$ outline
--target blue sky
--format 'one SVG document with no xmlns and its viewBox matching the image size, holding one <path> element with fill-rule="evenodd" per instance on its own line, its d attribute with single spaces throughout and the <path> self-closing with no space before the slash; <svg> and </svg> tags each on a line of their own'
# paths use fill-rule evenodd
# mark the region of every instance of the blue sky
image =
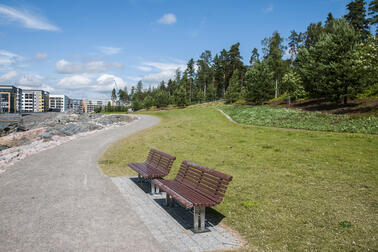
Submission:
<svg viewBox="0 0 378 252">
<path fill-rule="evenodd" d="M 304 31 L 310 22 L 324 21 L 329 11 L 337 18 L 346 13 L 345 7 L 349 0 L 320 0 L 316 1 L 304 0 L 267 1 L 241 0 L 171 0 L 75 1 L 22 1 L 0 0 L 0 84 L 11 84 L 25 88 L 43 88 L 54 94 L 66 94 L 73 98 L 105 99 L 110 97 L 111 90 L 114 86 L 114 78 L 120 87 L 135 85 L 138 80 L 142 80 L 145 88 L 172 77 L 176 68 L 184 69 L 187 61 L 191 58 L 197 59 L 203 50 L 211 50 L 213 55 L 237 42 L 241 43 L 240 48 L 244 61 L 248 62 L 253 47 L 261 48 L 261 40 L 271 35 L 276 29 L 287 39 L 290 30 Z"/>
</svg>

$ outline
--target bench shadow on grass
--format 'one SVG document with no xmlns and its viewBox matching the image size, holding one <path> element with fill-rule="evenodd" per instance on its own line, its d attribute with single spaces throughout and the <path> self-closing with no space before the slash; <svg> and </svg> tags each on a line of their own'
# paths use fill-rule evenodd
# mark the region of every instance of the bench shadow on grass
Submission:
<svg viewBox="0 0 378 252">
<path fill-rule="evenodd" d="M 160 193 L 153 196 L 152 197 L 153 200 L 167 213 L 178 223 L 186 230 L 193 230 L 193 210 L 188 210 L 180 205 L 176 200 L 174 206 L 175 207 L 166 207 L 165 194 L 164 192 L 160 192 Z M 206 221 L 205 225 L 207 231 L 211 231 L 209 228 L 216 226 L 220 223 L 225 216 L 214 209 L 207 206 L 206 211 Z M 137 186 L 147 194 L 150 194 L 151 188 L 150 180 L 142 180 L 142 183 L 139 183 L 137 177 L 133 177 L 129 179 Z"/>
</svg>

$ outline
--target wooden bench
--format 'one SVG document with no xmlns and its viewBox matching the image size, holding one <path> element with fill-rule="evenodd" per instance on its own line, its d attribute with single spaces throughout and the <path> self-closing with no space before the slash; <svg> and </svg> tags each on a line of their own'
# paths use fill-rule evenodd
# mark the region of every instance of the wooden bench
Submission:
<svg viewBox="0 0 378 252">
<path fill-rule="evenodd" d="M 172 198 L 179 202 L 183 206 L 188 209 L 194 208 L 194 225 L 193 232 L 201 232 L 205 231 L 205 211 L 206 207 L 214 206 L 221 203 L 229 183 L 232 179 L 232 176 L 198 165 L 188 161 L 183 161 L 180 167 L 178 174 L 174 180 L 169 180 L 155 179 L 151 182 L 162 190 L 166 192 L 166 200 L 167 206 L 174 205 Z M 199 217 L 200 219 L 200 226 L 199 223 Z"/>
<path fill-rule="evenodd" d="M 130 163 L 127 165 L 138 173 L 138 180 L 141 181 L 141 178 L 148 178 L 152 179 L 165 177 L 169 172 L 176 157 L 173 156 L 155 149 L 150 149 L 147 159 L 144 163 Z M 152 182 L 151 185 L 151 194 L 159 191 Z"/>
</svg>

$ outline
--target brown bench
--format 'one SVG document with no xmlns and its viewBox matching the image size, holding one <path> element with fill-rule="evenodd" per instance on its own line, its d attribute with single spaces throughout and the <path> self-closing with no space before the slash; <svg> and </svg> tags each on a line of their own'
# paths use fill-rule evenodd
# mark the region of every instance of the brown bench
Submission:
<svg viewBox="0 0 378 252">
<path fill-rule="evenodd" d="M 130 163 L 127 165 L 138 173 L 138 180 L 141 181 L 141 178 L 148 178 L 152 179 L 165 177 L 169 172 L 176 157 L 172 156 L 168 154 L 155 149 L 150 149 L 147 159 L 144 163 Z M 158 190 L 152 182 L 151 185 L 151 193 L 155 193 Z"/>
<path fill-rule="evenodd" d="M 173 202 L 172 198 L 179 202 L 183 206 L 188 209 L 194 208 L 194 225 L 193 232 L 200 232 L 205 231 L 205 208 L 217 205 L 221 202 L 225 194 L 228 184 L 232 180 L 232 176 L 189 162 L 190 161 L 183 161 L 180 167 L 178 174 L 174 180 L 169 180 L 155 179 L 151 182 L 162 190 L 166 192 L 166 203 L 173 206 Z M 198 220 L 200 217 L 200 226 Z"/>
</svg>

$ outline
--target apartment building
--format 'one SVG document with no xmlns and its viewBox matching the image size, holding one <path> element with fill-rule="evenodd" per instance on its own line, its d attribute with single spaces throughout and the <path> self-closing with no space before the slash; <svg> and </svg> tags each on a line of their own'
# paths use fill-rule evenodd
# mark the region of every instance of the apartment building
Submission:
<svg viewBox="0 0 378 252">
<path fill-rule="evenodd" d="M 49 107 L 49 92 L 42 90 L 22 90 L 22 112 L 43 112 L 48 111 Z"/>
<path fill-rule="evenodd" d="M 9 85 L 0 85 L 0 113 L 17 113 L 21 112 L 21 105 L 20 107 L 21 102 L 20 98 L 21 96 L 21 92 L 22 90 L 13 86 Z"/>
<path fill-rule="evenodd" d="M 103 107 L 103 101 L 97 100 L 98 101 L 94 100 L 84 100 L 85 112 L 90 113 L 90 112 L 94 112 L 95 109 L 99 107 Z"/>
<path fill-rule="evenodd" d="M 52 110 L 63 112 L 69 110 L 70 106 L 69 98 L 65 95 L 50 95 L 49 98 L 49 109 Z"/>
<path fill-rule="evenodd" d="M 84 101 L 80 99 L 69 99 L 69 109 L 76 113 L 84 113 L 85 111 Z"/>
</svg>

